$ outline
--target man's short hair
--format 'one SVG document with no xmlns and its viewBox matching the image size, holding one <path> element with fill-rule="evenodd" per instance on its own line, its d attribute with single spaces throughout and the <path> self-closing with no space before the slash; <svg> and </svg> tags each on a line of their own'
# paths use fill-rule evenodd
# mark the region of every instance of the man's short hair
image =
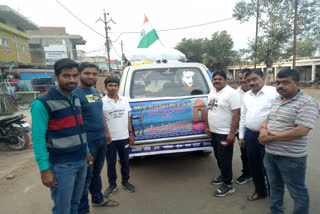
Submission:
<svg viewBox="0 0 320 214">
<path fill-rule="evenodd" d="M 246 77 L 247 77 L 252 74 L 256 74 L 262 78 L 264 77 L 264 75 L 263 71 L 262 71 L 259 69 L 253 69 L 249 71 L 248 71 L 245 76 Z"/>
<path fill-rule="evenodd" d="M 118 77 L 114 76 L 109 76 L 105 79 L 104 84 L 107 85 L 109 83 L 118 83 L 116 84 L 120 85 L 120 79 Z"/>
<path fill-rule="evenodd" d="M 98 66 L 95 64 L 87 62 L 83 62 L 79 64 L 78 69 L 80 73 L 86 68 L 88 67 L 92 68 L 96 68 L 96 70 L 98 70 Z"/>
<path fill-rule="evenodd" d="M 74 61 L 68 58 L 62 58 L 64 59 L 60 59 L 55 62 L 54 67 L 54 71 L 56 76 L 59 76 L 60 75 L 62 70 L 65 69 L 79 68 L 78 67 L 78 63 L 77 63 Z"/>
<path fill-rule="evenodd" d="M 252 70 L 248 68 L 243 68 L 245 69 L 241 69 L 239 73 L 244 74 Z"/>
<path fill-rule="evenodd" d="M 214 78 L 214 77 L 218 75 L 224 78 L 225 79 L 227 79 L 227 76 L 225 72 L 223 71 L 217 71 L 213 73 L 212 78 L 213 80 Z"/>
<path fill-rule="evenodd" d="M 300 80 L 300 76 L 298 71 L 293 69 L 283 69 L 285 70 L 281 70 L 277 75 L 277 78 L 282 78 L 291 77 L 295 82 L 299 82 Z"/>
</svg>

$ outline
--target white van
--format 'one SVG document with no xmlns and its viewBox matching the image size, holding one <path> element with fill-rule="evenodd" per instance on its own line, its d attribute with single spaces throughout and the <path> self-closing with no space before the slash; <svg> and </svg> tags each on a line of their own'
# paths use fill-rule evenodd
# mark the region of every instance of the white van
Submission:
<svg viewBox="0 0 320 214">
<path fill-rule="evenodd" d="M 207 105 L 207 96 L 213 87 L 205 66 L 199 63 L 191 63 L 171 62 L 161 64 L 157 63 L 151 64 L 143 64 L 126 67 L 122 74 L 120 85 L 119 94 L 129 98 L 130 103 L 132 110 L 132 123 L 135 136 L 135 144 L 131 146 L 130 157 L 170 153 L 197 151 L 201 151 L 212 152 L 211 139 L 205 133 L 205 121 Z"/>
</svg>

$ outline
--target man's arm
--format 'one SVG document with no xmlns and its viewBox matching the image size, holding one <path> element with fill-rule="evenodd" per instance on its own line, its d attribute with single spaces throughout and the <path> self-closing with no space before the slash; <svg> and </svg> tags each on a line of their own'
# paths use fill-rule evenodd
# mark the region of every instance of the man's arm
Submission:
<svg viewBox="0 0 320 214">
<path fill-rule="evenodd" d="M 32 137 L 34 152 L 35 157 L 40 170 L 41 171 L 45 170 L 49 168 L 50 168 L 49 158 L 49 154 L 47 150 L 46 141 L 46 133 L 48 128 L 48 124 L 49 118 L 48 113 L 42 102 L 38 100 L 35 100 L 32 104 L 31 110 L 32 122 Z"/>
<path fill-rule="evenodd" d="M 270 137 L 271 141 L 288 141 L 293 140 L 300 137 L 307 136 L 309 133 L 311 129 L 303 126 L 298 125 L 298 126 L 292 129 L 281 132 L 275 133 L 268 132 Z"/>
<path fill-rule="evenodd" d="M 235 135 L 238 127 L 239 126 L 240 116 L 240 109 L 236 109 L 232 110 L 232 119 L 230 131 L 227 137 L 226 142 L 229 143 L 234 143 L 235 139 Z"/>
<path fill-rule="evenodd" d="M 269 123 L 268 119 L 264 121 L 261 126 L 259 130 L 259 136 L 258 140 L 260 144 L 266 144 L 271 142 L 271 139 L 267 129 L 268 121 Z"/>
<path fill-rule="evenodd" d="M 133 145 L 134 143 L 134 136 L 132 128 L 131 111 L 130 113 L 129 111 L 128 116 L 128 127 L 129 137 L 129 141 L 130 145 Z"/>
<path fill-rule="evenodd" d="M 104 115 L 103 113 L 103 121 L 105 129 L 105 131 L 107 139 L 107 144 L 109 144 L 113 141 L 112 140 L 108 127 L 105 116 Z"/>
<path fill-rule="evenodd" d="M 240 111 L 240 116 L 239 129 L 238 133 L 239 133 L 238 145 L 239 143 L 240 148 L 244 148 L 244 142 L 245 126 L 245 119 L 247 111 L 246 106 L 244 100 L 245 102 L 245 97 L 244 95 L 243 100 Z"/>
<path fill-rule="evenodd" d="M 303 104 L 299 110 L 298 108 L 298 113 L 295 119 L 295 123 L 296 127 L 285 131 L 275 133 L 269 131 L 268 133 L 270 137 L 271 141 L 288 141 L 296 139 L 305 136 L 307 136 L 312 128 L 314 128 L 316 121 L 319 117 L 319 106 L 316 102 L 312 101 Z"/>
<path fill-rule="evenodd" d="M 48 124 L 49 118 L 48 113 L 42 102 L 36 99 L 32 104 L 31 110 L 32 120 L 32 137 L 34 152 L 35 157 L 41 173 L 41 177 L 42 183 L 46 186 L 50 188 L 55 188 L 57 184 L 56 179 L 53 173 L 50 168 L 49 155 L 46 145 L 46 133 L 48 128 Z"/>
<path fill-rule="evenodd" d="M 246 106 L 244 100 L 243 101 L 241 108 L 240 115 L 239 130 L 239 139 L 244 139 L 245 127 L 245 119 L 247 111 Z"/>
<path fill-rule="evenodd" d="M 209 136 L 211 136 L 211 134 L 208 121 L 208 109 L 205 114 L 205 133 Z"/>
</svg>

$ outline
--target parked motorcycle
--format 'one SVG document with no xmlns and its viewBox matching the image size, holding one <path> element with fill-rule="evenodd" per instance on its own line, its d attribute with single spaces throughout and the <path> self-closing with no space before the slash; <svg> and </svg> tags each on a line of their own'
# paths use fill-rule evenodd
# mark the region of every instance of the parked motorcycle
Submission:
<svg viewBox="0 0 320 214">
<path fill-rule="evenodd" d="M 27 147 L 30 142 L 30 139 L 28 135 L 28 132 L 30 132 L 29 124 L 22 120 L 26 117 L 25 116 L 21 114 L 21 115 L 9 117 L 0 120 L 0 143 L 6 143 L 9 148 L 13 150 L 19 151 L 23 150 Z"/>
</svg>

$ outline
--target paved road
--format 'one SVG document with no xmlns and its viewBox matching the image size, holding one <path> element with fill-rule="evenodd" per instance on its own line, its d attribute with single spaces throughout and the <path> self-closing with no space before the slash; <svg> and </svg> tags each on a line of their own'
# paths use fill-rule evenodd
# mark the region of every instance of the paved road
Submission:
<svg viewBox="0 0 320 214">
<path fill-rule="evenodd" d="M 209 184 L 210 179 L 218 175 L 216 164 L 213 155 L 203 156 L 196 154 L 180 154 L 182 155 L 158 156 L 145 158 L 132 161 L 131 168 L 131 182 L 137 186 L 137 193 L 128 193 L 121 189 L 111 197 L 120 200 L 120 206 L 115 208 L 93 208 L 91 213 L 96 214 L 108 213 L 117 214 L 147 214 L 151 213 L 156 214 L 192 214 L 196 213 L 203 214 L 227 214 L 231 213 L 240 214 L 247 214 L 268 213 L 268 200 L 264 200 L 253 202 L 249 202 L 245 199 L 247 194 L 251 193 L 253 189 L 252 183 L 241 185 L 235 185 L 236 191 L 233 195 L 222 198 L 213 197 L 213 192 L 217 187 Z M 25 161 L 21 166 L 21 168 L 13 171 L 16 176 L 13 180 L 8 180 L 4 178 L 0 179 L 0 203 L 1 213 L 8 214 L 50 213 L 52 203 L 50 197 L 49 190 L 42 185 L 37 167 L 31 156 L 27 153 Z M 319 142 L 320 134 L 320 120 L 315 130 L 311 133 L 310 141 L 307 176 L 307 182 L 309 187 L 311 199 L 311 214 L 319 213 L 320 207 L 319 199 L 320 191 L 320 172 L 319 168 L 320 158 L 319 152 L 320 148 Z M 240 165 L 239 150 L 236 146 L 234 157 L 234 176 L 240 175 Z M 292 201 L 286 192 L 285 201 L 286 213 L 291 213 L 292 207 Z M 2 156 L 7 154 L 6 161 L 12 159 L 13 164 L 16 156 L 5 153 L 0 153 L 0 161 Z M 107 188 L 106 171 L 104 167 L 103 174 L 103 187 Z M 314 93 L 316 99 L 320 99 L 320 90 Z"/>
</svg>

